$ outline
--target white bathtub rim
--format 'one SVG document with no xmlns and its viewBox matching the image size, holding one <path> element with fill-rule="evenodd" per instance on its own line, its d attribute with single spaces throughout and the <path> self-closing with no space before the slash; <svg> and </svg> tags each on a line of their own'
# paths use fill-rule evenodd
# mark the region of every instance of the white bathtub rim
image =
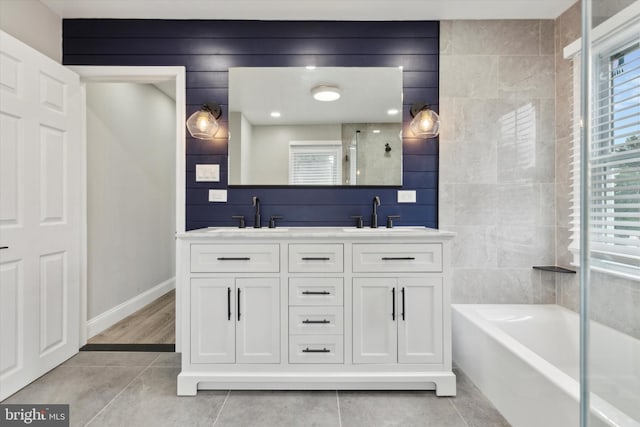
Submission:
<svg viewBox="0 0 640 427">
<path fill-rule="evenodd" d="M 507 348 L 525 363 L 540 373 L 549 381 L 564 391 L 578 403 L 580 399 L 580 387 L 579 382 L 540 356 L 531 349 L 524 345 L 477 312 L 477 308 L 503 309 L 507 308 L 548 307 L 556 310 L 565 311 L 575 315 L 577 313 L 555 304 L 452 304 L 452 308 L 473 323 L 478 324 L 485 333 L 492 339 L 496 341 L 502 346 Z M 590 393 L 591 412 L 603 421 L 613 426 L 622 427 L 640 427 L 639 423 L 617 408 L 597 395 Z"/>
</svg>

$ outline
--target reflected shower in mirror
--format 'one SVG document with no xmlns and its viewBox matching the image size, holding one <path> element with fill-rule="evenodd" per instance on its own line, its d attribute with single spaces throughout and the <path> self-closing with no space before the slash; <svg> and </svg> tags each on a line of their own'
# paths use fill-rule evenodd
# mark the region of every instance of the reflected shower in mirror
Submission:
<svg viewBox="0 0 640 427">
<path fill-rule="evenodd" d="M 394 67 L 363 68 L 359 67 L 320 67 L 248 68 L 229 68 L 229 185 L 359 185 L 398 186 L 402 184 L 402 70 Z M 329 86 L 331 101 L 313 99 L 322 86 Z"/>
</svg>

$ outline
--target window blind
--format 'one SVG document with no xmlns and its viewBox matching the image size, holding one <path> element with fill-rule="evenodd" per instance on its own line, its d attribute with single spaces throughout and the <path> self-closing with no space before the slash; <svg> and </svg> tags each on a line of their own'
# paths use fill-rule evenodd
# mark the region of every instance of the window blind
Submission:
<svg viewBox="0 0 640 427">
<path fill-rule="evenodd" d="M 636 41 L 621 48 L 601 52 L 594 63 L 594 92 L 592 110 L 592 140 L 590 165 L 591 183 L 589 207 L 590 215 L 591 260 L 593 268 L 636 277 L 640 277 L 640 44 Z M 576 262 L 579 243 L 579 167 L 580 162 L 579 119 L 574 114 L 574 138 L 572 182 L 572 241 L 570 246 Z M 578 82 L 577 68 L 574 64 L 574 82 Z M 579 105 L 575 102 L 578 87 L 574 84 L 574 106 Z"/>
<path fill-rule="evenodd" d="M 292 185 L 341 185 L 342 172 L 341 153 L 341 145 L 326 145 L 290 145 L 290 165 L 289 183 Z"/>
</svg>

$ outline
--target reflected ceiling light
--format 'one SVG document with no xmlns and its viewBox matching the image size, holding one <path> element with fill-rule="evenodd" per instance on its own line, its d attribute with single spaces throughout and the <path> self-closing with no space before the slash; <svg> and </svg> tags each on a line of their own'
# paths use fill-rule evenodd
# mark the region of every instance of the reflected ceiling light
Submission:
<svg viewBox="0 0 640 427">
<path fill-rule="evenodd" d="M 316 68 L 316 66 L 314 65 L 309 65 L 305 67 L 308 70 L 315 70 Z"/>
<path fill-rule="evenodd" d="M 341 95 L 340 90 L 337 86 L 327 85 L 320 85 L 311 89 L 311 93 L 314 99 L 320 101 L 327 102 L 334 101 L 340 98 Z"/>
<path fill-rule="evenodd" d="M 206 103 L 197 111 L 188 118 L 186 122 L 186 126 L 191 136 L 197 139 L 212 139 L 218 130 L 219 124 L 217 120 L 221 115 L 221 109 L 219 105 L 214 103 Z"/>
<path fill-rule="evenodd" d="M 379 134 L 381 131 L 378 129 L 374 129 L 372 132 L 375 134 Z"/>
<path fill-rule="evenodd" d="M 274 118 L 278 118 L 281 117 L 281 113 L 277 111 L 274 111 L 270 113 L 270 116 Z"/>
<path fill-rule="evenodd" d="M 436 138 L 439 134 L 440 118 L 433 110 L 431 110 L 429 105 L 422 103 L 414 103 L 411 108 L 410 112 L 413 119 L 410 124 L 410 129 L 413 133 L 416 136 L 428 138 Z"/>
<path fill-rule="evenodd" d="M 399 113 L 399 110 L 397 109 L 389 109 L 387 112 L 388 115 L 395 115 Z"/>
</svg>

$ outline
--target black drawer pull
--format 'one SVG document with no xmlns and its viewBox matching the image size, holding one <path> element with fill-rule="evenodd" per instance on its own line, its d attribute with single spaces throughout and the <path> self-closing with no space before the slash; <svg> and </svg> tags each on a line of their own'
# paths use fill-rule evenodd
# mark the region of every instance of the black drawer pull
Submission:
<svg viewBox="0 0 640 427">
<path fill-rule="evenodd" d="M 380 259 L 385 260 L 415 260 L 415 257 L 383 257 Z"/>
<path fill-rule="evenodd" d="M 332 351 L 328 349 L 327 348 L 317 349 L 311 349 L 307 347 L 301 351 L 304 353 L 329 353 Z"/>
<path fill-rule="evenodd" d="M 312 320 L 306 319 L 301 322 L 304 324 L 329 324 L 331 323 L 330 320 L 325 319 L 321 320 Z"/>
<path fill-rule="evenodd" d="M 239 287 L 237 290 L 237 320 L 240 321 L 241 317 L 241 309 L 240 311 L 241 303 L 241 290 Z"/>
<path fill-rule="evenodd" d="M 7 246 L 0 246 L 0 250 L 5 249 L 9 249 L 9 247 Z"/>
<path fill-rule="evenodd" d="M 228 301 L 227 300 L 228 316 L 228 320 L 231 320 L 231 289 L 232 288 L 228 287 L 227 297 Z"/>
<path fill-rule="evenodd" d="M 329 295 L 332 294 L 328 291 L 303 291 L 302 294 L 305 295 Z"/>
<path fill-rule="evenodd" d="M 328 261 L 332 258 L 328 257 L 302 257 L 302 260 L 305 261 Z"/>
<path fill-rule="evenodd" d="M 217 260 L 220 261 L 248 261 L 252 259 L 249 257 L 218 257 Z"/>
</svg>

